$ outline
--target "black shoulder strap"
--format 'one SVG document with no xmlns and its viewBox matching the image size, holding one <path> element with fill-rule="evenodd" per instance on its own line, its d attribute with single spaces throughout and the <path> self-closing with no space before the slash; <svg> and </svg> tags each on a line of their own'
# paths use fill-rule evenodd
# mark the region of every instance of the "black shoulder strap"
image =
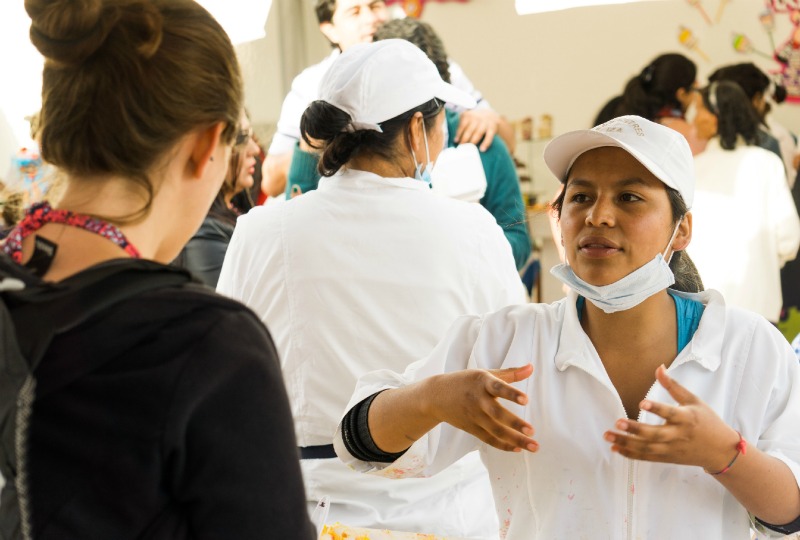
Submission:
<svg viewBox="0 0 800 540">
<path fill-rule="evenodd" d="M 183 270 L 146 261 L 120 260 L 99 265 L 54 285 L 28 285 L 24 290 L 3 293 L 13 320 L 21 350 L 28 361 L 31 370 L 35 369 L 55 335 L 69 331 L 114 305 L 122 301 L 152 290 L 168 287 L 182 286 L 193 281 L 192 275 Z"/>
</svg>

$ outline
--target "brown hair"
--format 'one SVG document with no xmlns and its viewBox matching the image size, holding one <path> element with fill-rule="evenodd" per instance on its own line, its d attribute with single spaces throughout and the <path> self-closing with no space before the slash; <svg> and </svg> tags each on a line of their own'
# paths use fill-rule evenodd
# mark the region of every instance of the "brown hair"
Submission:
<svg viewBox="0 0 800 540">
<path fill-rule="evenodd" d="M 46 59 L 43 75 L 42 104 L 39 128 L 43 158 L 75 177 L 111 174 L 129 178 L 144 196 L 144 205 L 139 211 L 115 221 L 134 221 L 147 216 L 156 189 L 148 175 L 153 166 L 182 137 L 193 130 L 226 121 L 222 141 L 229 144 L 234 138 L 243 99 L 241 76 L 233 47 L 226 33 L 207 11 L 192 0 L 25 0 L 25 7 L 32 20 L 30 35 L 32 42 Z"/>
</svg>

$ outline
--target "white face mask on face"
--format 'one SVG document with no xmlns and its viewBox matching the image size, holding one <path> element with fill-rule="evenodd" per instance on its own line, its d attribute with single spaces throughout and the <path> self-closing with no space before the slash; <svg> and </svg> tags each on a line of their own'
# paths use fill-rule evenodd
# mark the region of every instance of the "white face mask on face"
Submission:
<svg viewBox="0 0 800 540">
<path fill-rule="evenodd" d="M 561 264 L 551 268 L 551 274 L 606 313 L 612 313 L 633 308 L 654 294 L 669 287 L 675 282 L 673 274 L 665 257 L 676 235 L 683 218 L 681 218 L 674 230 L 666 248 L 663 253 L 659 253 L 649 262 L 617 281 L 608 285 L 602 286 L 591 285 L 580 278 L 575 274 L 569 264 Z"/>
</svg>

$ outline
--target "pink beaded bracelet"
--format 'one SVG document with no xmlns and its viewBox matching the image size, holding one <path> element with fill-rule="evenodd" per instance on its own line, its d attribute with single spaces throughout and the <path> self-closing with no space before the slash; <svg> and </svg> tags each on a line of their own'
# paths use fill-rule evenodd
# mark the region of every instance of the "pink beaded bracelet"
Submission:
<svg viewBox="0 0 800 540">
<path fill-rule="evenodd" d="M 747 448 L 747 442 L 743 437 L 740 432 L 736 431 L 739 436 L 739 441 L 736 446 L 737 454 L 733 458 L 728 464 L 728 465 L 721 470 L 717 472 L 711 472 L 704 469 L 707 474 L 714 475 L 720 475 L 725 473 L 730 470 L 740 455 L 745 455 Z"/>
</svg>

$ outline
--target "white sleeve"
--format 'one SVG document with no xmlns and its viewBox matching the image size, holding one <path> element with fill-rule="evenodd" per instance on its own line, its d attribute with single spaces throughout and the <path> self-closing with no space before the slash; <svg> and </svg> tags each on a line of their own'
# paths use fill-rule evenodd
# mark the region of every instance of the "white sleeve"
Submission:
<svg viewBox="0 0 800 540">
<path fill-rule="evenodd" d="M 345 411 L 349 410 L 368 397 L 382 390 L 407 386 L 434 375 L 475 367 L 472 350 L 481 328 L 481 318 L 474 316 L 463 316 L 456 321 L 428 357 L 413 363 L 401 374 L 386 370 L 378 370 L 367 374 L 359 379 L 354 393 Z M 430 476 L 444 469 L 480 445 L 480 441 L 471 435 L 447 424 L 440 424 L 412 445 L 399 459 L 392 463 L 372 463 L 359 461 L 348 452 L 343 441 L 340 423 L 334 438 L 334 445 L 337 455 L 349 466 L 356 470 L 390 478 L 423 477 Z"/>
<path fill-rule="evenodd" d="M 449 58 L 448 59 L 448 69 L 450 73 L 451 84 L 464 91 L 474 97 L 477 102 L 476 108 L 492 109 L 490 104 L 474 86 L 462 69 L 456 62 Z M 455 107 L 457 113 L 464 110 L 456 107 Z"/>
<path fill-rule="evenodd" d="M 481 273 L 478 279 L 481 286 L 475 290 L 475 302 L 483 306 L 478 312 L 492 312 L 510 305 L 527 303 L 528 299 L 526 291 L 516 267 L 511 247 L 496 219 L 482 205 L 476 204 L 471 207 L 476 216 L 473 222 L 475 226 L 474 234 L 477 241 L 476 255 L 478 259 L 478 267 Z"/>
<path fill-rule="evenodd" d="M 770 160 L 770 167 L 762 172 L 769 177 L 769 213 L 772 229 L 775 233 L 780 266 L 795 258 L 800 247 L 800 218 L 791 193 L 785 179 L 785 174 L 782 162 L 778 158 Z"/>
<path fill-rule="evenodd" d="M 295 144 L 301 139 L 300 127 L 301 119 L 305 110 L 312 101 L 318 99 L 320 81 L 338 55 L 332 54 L 321 62 L 307 68 L 294 78 L 289 92 L 283 102 L 279 119 L 277 125 L 277 129 L 269 148 L 268 154 L 275 155 L 291 153 Z"/>
<path fill-rule="evenodd" d="M 266 321 L 266 315 L 276 302 L 277 290 L 283 286 L 283 258 L 280 223 L 284 205 L 276 205 L 268 207 L 256 207 L 246 214 L 238 218 L 235 230 L 227 250 L 217 285 L 217 292 L 241 302 L 253 310 L 262 321 Z"/>
<path fill-rule="evenodd" d="M 800 365 L 791 347 L 780 332 L 770 324 L 763 320 L 763 328 L 755 332 L 750 349 L 759 352 L 758 359 L 750 359 L 749 365 L 761 374 L 744 373 L 751 385 L 755 385 L 757 391 L 769 396 L 768 404 L 758 438 L 757 447 L 767 454 L 785 463 L 794 476 L 796 482 L 800 487 L 800 431 L 797 427 L 800 423 Z M 750 517 L 758 534 L 757 538 L 783 538 L 784 536 L 768 529 L 757 523 Z M 773 358 L 772 362 L 763 362 L 764 358 Z"/>
</svg>

